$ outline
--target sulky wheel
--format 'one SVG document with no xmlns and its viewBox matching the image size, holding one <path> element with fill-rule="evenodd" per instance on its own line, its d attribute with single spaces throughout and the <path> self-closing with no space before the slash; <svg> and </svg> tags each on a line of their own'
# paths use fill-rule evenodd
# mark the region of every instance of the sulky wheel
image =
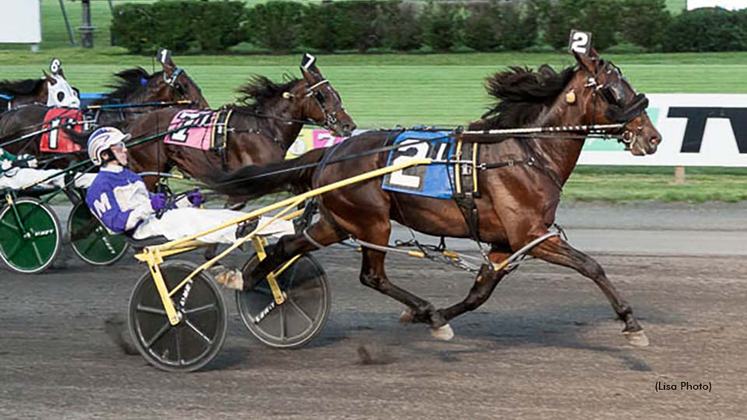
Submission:
<svg viewBox="0 0 747 420">
<path fill-rule="evenodd" d="M 84 261 L 92 265 L 103 266 L 113 264 L 123 257 L 129 246 L 122 235 L 113 235 L 94 217 L 85 203 L 81 202 L 73 207 L 69 217 L 67 226 L 71 241 L 71 245 L 75 254 Z"/>
<path fill-rule="evenodd" d="M 16 200 L 13 205 L 6 205 L 0 212 L 0 258 L 13 270 L 20 273 L 29 274 L 39 273 L 51 265 L 59 251 L 61 231 L 58 219 L 52 209 L 38 199 L 27 197 Z"/>
<path fill-rule="evenodd" d="M 321 265 L 310 255 L 303 255 L 277 278 L 278 284 L 287 297 L 283 304 L 276 306 L 268 282 L 262 280 L 252 291 L 236 292 L 236 297 L 239 314 L 249 331 L 262 342 L 270 347 L 281 348 L 294 348 L 302 346 L 314 338 L 322 329 L 328 319 L 331 303 L 331 293 L 327 277 Z M 255 254 L 246 264 L 243 270 L 246 279 L 258 262 Z"/>
<path fill-rule="evenodd" d="M 227 329 L 227 309 L 220 291 L 208 274 L 201 272 L 172 297 L 177 311 L 183 316 L 177 325 L 171 325 L 168 319 L 154 281 L 149 271 L 140 278 L 131 295 L 129 307 L 129 327 L 136 346 L 143 357 L 152 365 L 162 370 L 174 372 L 187 372 L 200 369 L 208 363 L 217 355 L 225 340 Z M 168 261 L 159 266 L 168 289 L 170 290 L 177 285 L 198 266 L 184 261 Z"/>
</svg>

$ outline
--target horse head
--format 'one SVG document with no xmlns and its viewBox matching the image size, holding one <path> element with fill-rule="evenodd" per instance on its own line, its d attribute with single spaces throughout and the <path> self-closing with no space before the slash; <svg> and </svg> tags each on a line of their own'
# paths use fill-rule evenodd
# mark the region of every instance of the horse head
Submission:
<svg viewBox="0 0 747 420">
<path fill-rule="evenodd" d="M 50 75 L 43 71 L 44 76 L 47 81 L 47 106 L 56 107 L 80 108 L 80 100 L 76 91 L 68 84 L 60 69 L 60 71 L 55 74 Z"/>
<path fill-rule="evenodd" d="M 209 104 L 202 94 L 201 90 L 197 85 L 182 68 L 178 67 L 174 62 L 169 51 L 163 49 L 159 51 L 159 60 L 163 67 L 162 77 L 158 78 L 154 77 L 153 84 L 150 88 L 152 92 L 155 92 L 159 99 L 163 101 L 177 101 L 186 100 L 191 101 L 200 108 L 209 108 Z"/>
<path fill-rule="evenodd" d="M 209 108 L 209 104 L 202 94 L 201 90 L 183 69 L 175 64 L 166 50 L 160 50 L 159 59 L 163 67 L 163 71 L 150 74 L 145 70 L 139 67 L 124 70 L 115 74 L 118 83 L 108 86 L 114 90 L 108 94 L 105 98 L 95 104 L 110 103 L 123 103 L 132 104 L 154 102 L 167 102 L 190 101 L 199 108 Z M 163 51 L 167 52 L 164 57 Z"/>
<path fill-rule="evenodd" d="M 301 118 L 311 119 L 314 123 L 333 131 L 337 136 L 346 137 L 351 135 L 356 126 L 352 118 L 344 109 L 340 95 L 323 75 L 316 65 L 316 58 L 309 54 L 305 54 L 302 61 L 301 70 L 303 77 L 303 83 L 298 84 L 291 92 L 284 93 L 285 98 L 294 101 L 302 112 Z"/>
<path fill-rule="evenodd" d="M 578 65 L 576 75 L 566 90 L 566 102 L 571 106 L 573 102 L 578 101 L 576 105 L 584 110 L 584 115 L 588 116 L 586 122 L 592 124 L 620 124 L 621 128 L 615 132 L 633 155 L 641 156 L 655 153 L 662 137 L 647 115 L 648 100 L 644 94 L 637 93 L 627 79 L 623 77 L 621 70 L 611 62 L 603 60 L 593 48 L 588 55 L 581 54 L 574 52 Z"/>
</svg>

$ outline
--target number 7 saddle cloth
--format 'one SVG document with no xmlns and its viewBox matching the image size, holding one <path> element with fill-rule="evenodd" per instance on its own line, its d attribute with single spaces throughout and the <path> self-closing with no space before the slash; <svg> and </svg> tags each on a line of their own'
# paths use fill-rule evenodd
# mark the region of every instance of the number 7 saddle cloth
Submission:
<svg viewBox="0 0 747 420">
<path fill-rule="evenodd" d="M 393 172 L 384 176 L 382 186 L 384 190 L 441 199 L 450 199 L 466 190 L 468 192 L 477 192 L 477 184 L 473 176 L 476 156 L 476 143 L 462 143 L 453 138 L 453 131 L 431 131 L 409 130 L 399 134 L 390 145 L 400 146 L 389 152 L 387 164 L 392 165 L 406 162 L 410 160 L 428 158 L 438 161 L 429 165 L 420 165 Z M 456 155 L 458 147 L 462 149 L 458 160 Z M 469 163 L 457 164 L 457 162 L 471 161 Z M 460 175 L 458 179 L 454 177 L 456 173 Z"/>
<path fill-rule="evenodd" d="M 224 147 L 227 133 L 228 121 L 232 111 L 230 110 L 209 111 L 193 110 L 181 110 L 173 117 L 168 129 L 170 131 L 177 130 L 165 136 L 164 142 L 167 144 L 182 146 L 204 150 L 214 150 Z"/>
</svg>

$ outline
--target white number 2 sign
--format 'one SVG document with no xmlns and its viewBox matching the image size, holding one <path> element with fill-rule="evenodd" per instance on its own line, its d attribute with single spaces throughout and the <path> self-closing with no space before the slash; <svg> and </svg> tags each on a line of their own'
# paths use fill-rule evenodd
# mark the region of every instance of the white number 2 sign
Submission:
<svg viewBox="0 0 747 420">
<path fill-rule="evenodd" d="M 592 35 L 591 33 L 582 31 L 572 30 L 571 33 L 569 43 L 569 52 L 575 52 L 579 54 L 586 55 L 590 52 Z"/>
</svg>

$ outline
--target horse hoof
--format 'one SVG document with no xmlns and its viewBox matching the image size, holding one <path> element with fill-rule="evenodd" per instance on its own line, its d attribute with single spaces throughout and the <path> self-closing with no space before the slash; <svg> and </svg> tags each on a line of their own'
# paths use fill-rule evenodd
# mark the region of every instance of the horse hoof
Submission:
<svg viewBox="0 0 747 420">
<path fill-rule="evenodd" d="M 437 328 L 431 328 L 430 332 L 435 338 L 443 341 L 450 341 L 454 337 L 454 333 L 452 328 L 447 324 L 441 327 Z"/>
<path fill-rule="evenodd" d="M 414 315 L 413 311 L 409 308 L 406 308 L 401 314 L 399 318 L 399 322 L 402 323 L 413 323 L 414 321 Z"/>
<path fill-rule="evenodd" d="M 649 341 L 644 331 L 643 330 L 635 332 L 623 332 L 624 337 L 626 338 L 631 345 L 638 347 L 646 347 L 649 345 Z"/>
</svg>

